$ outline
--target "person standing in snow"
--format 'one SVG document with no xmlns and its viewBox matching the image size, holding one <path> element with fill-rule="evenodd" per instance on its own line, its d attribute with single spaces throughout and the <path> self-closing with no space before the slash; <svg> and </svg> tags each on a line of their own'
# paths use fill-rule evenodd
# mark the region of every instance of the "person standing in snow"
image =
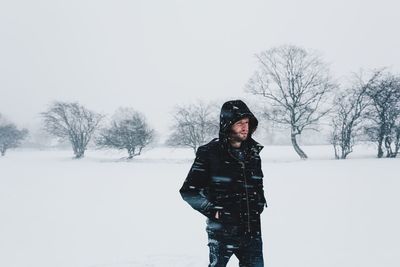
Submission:
<svg viewBox="0 0 400 267">
<path fill-rule="evenodd" d="M 207 223 L 208 245 L 210 250 L 209 257 L 210 262 L 209 267 L 221 267 L 226 265 L 233 254 L 238 258 L 240 267 L 264 267 L 263 256 L 260 215 L 267 206 L 263 186 L 263 175 L 261 167 L 261 160 L 259 154 L 263 147 L 251 137 L 258 125 L 258 120 L 242 100 L 233 100 L 224 103 L 221 109 L 219 137 L 198 148 L 194 162 L 180 190 L 181 197 L 193 208 L 207 217 Z"/>
</svg>

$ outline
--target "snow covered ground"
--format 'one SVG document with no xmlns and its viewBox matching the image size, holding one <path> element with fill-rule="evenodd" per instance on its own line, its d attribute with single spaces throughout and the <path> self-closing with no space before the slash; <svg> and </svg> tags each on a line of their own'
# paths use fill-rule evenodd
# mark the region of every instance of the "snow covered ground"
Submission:
<svg viewBox="0 0 400 267">
<path fill-rule="evenodd" d="M 71 159 L 71 151 L 37 151 L 21 150 L 11 151 L 4 157 L 0 158 L 0 267 L 129 267 L 145 266 L 170 267 L 205 267 L 208 263 L 207 236 L 205 230 L 205 217 L 191 209 L 181 198 L 178 192 L 193 160 L 193 151 L 186 149 L 160 148 L 148 151 L 139 158 L 129 161 L 120 158 L 125 154 L 114 152 L 88 151 L 84 160 Z M 376 159 L 374 147 L 357 147 L 348 160 L 333 160 L 332 148 L 328 146 L 309 146 L 304 148 L 311 158 L 306 161 L 299 160 L 291 148 L 266 146 L 262 152 L 264 179 L 268 207 L 262 215 L 265 266 L 278 267 L 396 267 L 400 266 L 400 177 L 399 173 L 400 159 Z M 228 266 L 237 266 L 238 260 L 233 255 Z"/>
</svg>

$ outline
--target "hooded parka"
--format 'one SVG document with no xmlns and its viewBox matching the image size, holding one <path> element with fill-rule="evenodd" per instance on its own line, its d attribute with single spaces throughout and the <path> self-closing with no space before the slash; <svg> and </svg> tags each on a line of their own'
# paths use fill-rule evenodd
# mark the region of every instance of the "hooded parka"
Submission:
<svg viewBox="0 0 400 267">
<path fill-rule="evenodd" d="M 207 217 L 207 231 L 227 235 L 240 235 L 244 234 L 251 235 L 260 235 L 260 215 L 266 205 L 263 187 L 263 174 L 261 168 L 261 160 L 259 154 L 263 147 L 251 137 L 258 125 L 258 120 L 242 100 L 233 100 L 225 103 L 221 108 L 219 137 L 198 148 L 195 159 L 180 191 L 182 197 L 190 206 Z M 228 139 L 231 127 L 234 123 L 245 117 L 249 118 L 249 129 L 248 138 L 240 145 L 245 153 L 245 157 L 242 161 L 231 153 L 232 148 Z M 220 211 L 219 218 L 215 218 L 216 211 Z"/>
</svg>

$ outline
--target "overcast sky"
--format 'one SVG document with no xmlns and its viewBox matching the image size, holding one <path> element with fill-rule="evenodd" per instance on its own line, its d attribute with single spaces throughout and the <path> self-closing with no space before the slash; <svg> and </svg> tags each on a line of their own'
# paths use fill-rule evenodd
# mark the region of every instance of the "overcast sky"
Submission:
<svg viewBox="0 0 400 267">
<path fill-rule="evenodd" d="M 166 131 L 171 109 L 176 104 L 201 99 L 222 101 L 247 96 L 242 89 L 257 66 L 254 54 L 281 44 L 293 44 L 318 50 L 330 65 L 333 74 L 339 78 L 361 68 L 391 67 L 394 72 L 400 72 L 400 36 L 397 31 L 400 21 L 398 0 L 328 0 L 266 0 L 262 1 L 182 0 L 169 1 L 101 0 L 45 0 L 41 1 L 23 0 L 2 0 L 0 6 L 0 112 L 21 126 L 32 127 L 38 123 L 38 115 L 52 100 L 77 101 L 94 110 L 109 114 L 120 106 L 130 106 L 146 114 L 151 125 L 160 131 Z"/>
</svg>

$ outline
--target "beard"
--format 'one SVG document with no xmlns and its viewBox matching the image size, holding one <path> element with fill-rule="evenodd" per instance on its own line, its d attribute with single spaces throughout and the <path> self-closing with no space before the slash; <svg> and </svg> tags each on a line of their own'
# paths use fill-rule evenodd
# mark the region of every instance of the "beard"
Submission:
<svg viewBox="0 0 400 267">
<path fill-rule="evenodd" d="M 248 133 L 246 132 L 231 132 L 230 134 L 230 138 L 228 138 L 232 141 L 237 142 L 242 142 L 246 140 L 248 136 Z"/>
</svg>

